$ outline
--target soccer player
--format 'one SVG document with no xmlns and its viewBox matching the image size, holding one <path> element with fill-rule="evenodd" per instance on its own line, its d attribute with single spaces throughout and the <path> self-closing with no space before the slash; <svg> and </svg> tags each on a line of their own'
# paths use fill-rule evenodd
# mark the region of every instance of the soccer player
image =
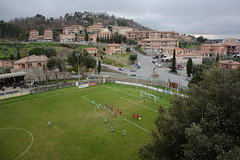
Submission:
<svg viewBox="0 0 240 160">
<path fill-rule="evenodd" d="M 145 103 L 145 96 L 143 100 Z"/>
<path fill-rule="evenodd" d="M 106 106 L 104 106 L 104 109 L 106 109 Z"/>
<path fill-rule="evenodd" d="M 115 118 L 116 116 L 116 111 L 115 113 Z"/>
<path fill-rule="evenodd" d="M 139 119 L 139 114 L 137 114 L 137 119 Z"/>
<path fill-rule="evenodd" d="M 48 125 L 50 128 L 50 124 L 51 126 L 49 119 L 48 121 Z"/>
<path fill-rule="evenodd" d="M 101 107 L 101 103 L 100 102 L 98 106 Z"/>
<path fill-rule="evenodd" d="M 92 104 L 95 104 L 95 100 L 92 100 Z"/>
<path fill-rule="evenodd" d="M 120 110 L 119 114 L 120 112 L 120 115 L 122 115 L 122 111 Z"/>
<path fill-rule="evenodd" d="M 105 117 L 105 123 L 107 123 L 107 117 Z"/>
<path fill-rule="evenodd" d="M 118 113 L 119 112 L 119 108 L 117 108 Z"/>
<path fill-rule="evenodd" d="M 141 117 L 139 117 L 139 122 L 141 122 Z"/>
<path fill-rule="evenodd" d="M 133 115 L 133 119 L 135 119 L 135 112 Z"/>
<path fill-rule="evenodd" d="M 113 124 L 111 127 L 111 132 L 113 132 Z"/>
<path fill-rule="evenodd" d="M 126 132 L 127 131 L 123 130 L 123 136 L 125 136 Z"/>
<path fill-rule="evenodd" d="M 113 111 L 113 107 L 111 105 L 111 111 Z"/>
</svg>

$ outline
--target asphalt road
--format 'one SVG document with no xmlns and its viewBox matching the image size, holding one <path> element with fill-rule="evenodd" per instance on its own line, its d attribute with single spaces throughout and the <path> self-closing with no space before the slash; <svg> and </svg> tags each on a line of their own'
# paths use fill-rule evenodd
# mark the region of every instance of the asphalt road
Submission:
<svg viewBox="0 0 240 160">
<path fill-rule="evenodd" d="M 158 81 L 168 82 L 168 80 L 169 78 L 171 82 L 180 83 L 180 87 L 181 86 L 187 87 L 188 83 L 186 71 L 184 70 L 178 70 L 178 74 L 177 75 L 169 73 L 170 69 L 171 68 L 157 68 L 157 74 L 160 76 L 156 78 L 151 78 L 153 73 L 153 68 L 156 67 L 152 62 L 153 60 L 155 61 L 152 56 L 147 56 L 140 53 L 132 47 L 131 46 L 131 51 L 137 53 L 138 55 L 138 62 L 142 63 L 141 64 L 141 68 L 136 70 L 136 72 L 130 72 L 130 70 L 125 68 L 124 67 L 124 71 L 121 71 L 128 74 L 126 75 L 131 75 L 135 74 L 137 77 L 141 77 L 149 79 L 160 80 Z M 119 70 L 119 67 L 109 66 L 111 65 L 105 65 L 112 69 L 117 70 Z M 124 48 L 128 47 L 129 46 L 124 46 Z M 103 63 L 102 65 L 104 65 Z"/>
</svg>

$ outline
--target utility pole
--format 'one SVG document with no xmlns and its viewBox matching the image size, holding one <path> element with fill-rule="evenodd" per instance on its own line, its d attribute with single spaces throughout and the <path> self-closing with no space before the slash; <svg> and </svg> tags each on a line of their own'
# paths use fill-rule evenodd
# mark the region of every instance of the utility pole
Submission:
<svg viewBox="0 0 240 160">
<path fill-rule="evenodd" d="M 79 64 L 79 59 L 80 55 L 81 54 L 77 53 L 74 55 L 77 57 L 78 65 L 78 71 L 79 81 L 79 85 L 80 83 L 80 77 Z"/>
</svg>

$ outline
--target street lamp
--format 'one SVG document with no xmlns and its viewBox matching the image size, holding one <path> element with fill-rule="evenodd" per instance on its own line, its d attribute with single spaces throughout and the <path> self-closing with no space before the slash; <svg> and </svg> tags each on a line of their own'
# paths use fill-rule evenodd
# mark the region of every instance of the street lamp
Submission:
<svg viewBox="0 0 240 160">
<path fill-rule="evenodd" d="M 80 55 L 81 54 L 77 53 L 74 55 L 77 57 L 78 65 L 78 69 L 79 81 L 79 85 L 80 83 L 80 77 L 79 64 L 79 59 Z"/>
</svg>

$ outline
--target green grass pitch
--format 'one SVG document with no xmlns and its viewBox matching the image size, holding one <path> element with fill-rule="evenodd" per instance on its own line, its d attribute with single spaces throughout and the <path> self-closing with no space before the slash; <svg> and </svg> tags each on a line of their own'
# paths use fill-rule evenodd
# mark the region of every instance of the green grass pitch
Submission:
<svg viewBox="0 0 240 160">
<path fill-rule="evenodd" d="M 158 114 L 158 106 L 161 104 L 167 107 L 169 106 L 170 97 L 153 91 L 138 87 L 136 91 L 136 87 L 117 84 L 105 84 L 82 89 L 75 87 L 66 88 L 19 97 L 3 100 L 0 103 L 0 159 L 30 159 L 81 159 L 86 160 L 93 159 L 106 160 L 104 159 L 125 160 L 139 159 L 138 154 L 139 147 L 151 139 L 150 131 L 155 128 L 154 120 Z M 160 102 L 156 103 L 152 100 L 146 99 L 145 103 L 140 96 L 140 90 L 154 94 L 160 97 Z M 140 114 L 142 119 L 140 122 L 133 118 L 133 113 Z M 113 111 L 103 108 L 104 104 L 113 106 Z M 90 104 L 93 99 L 97 104 L 101 103 L 101 107 L 98 109 L 97 105 Z M 118 107 L 123 112 L 121 117 L 117 111 Z M 114 125 L 114 133 L 111 132 L 111 125 Z M 123 129 L 127 131 L 125 137 L 123 135 Z M 48 119 L 52 124 L 48 128 Z M 103 120 L 107 117 L 107 123 Z M 114 116 L 116 111 L 117 117 Z"/>
</svg>

